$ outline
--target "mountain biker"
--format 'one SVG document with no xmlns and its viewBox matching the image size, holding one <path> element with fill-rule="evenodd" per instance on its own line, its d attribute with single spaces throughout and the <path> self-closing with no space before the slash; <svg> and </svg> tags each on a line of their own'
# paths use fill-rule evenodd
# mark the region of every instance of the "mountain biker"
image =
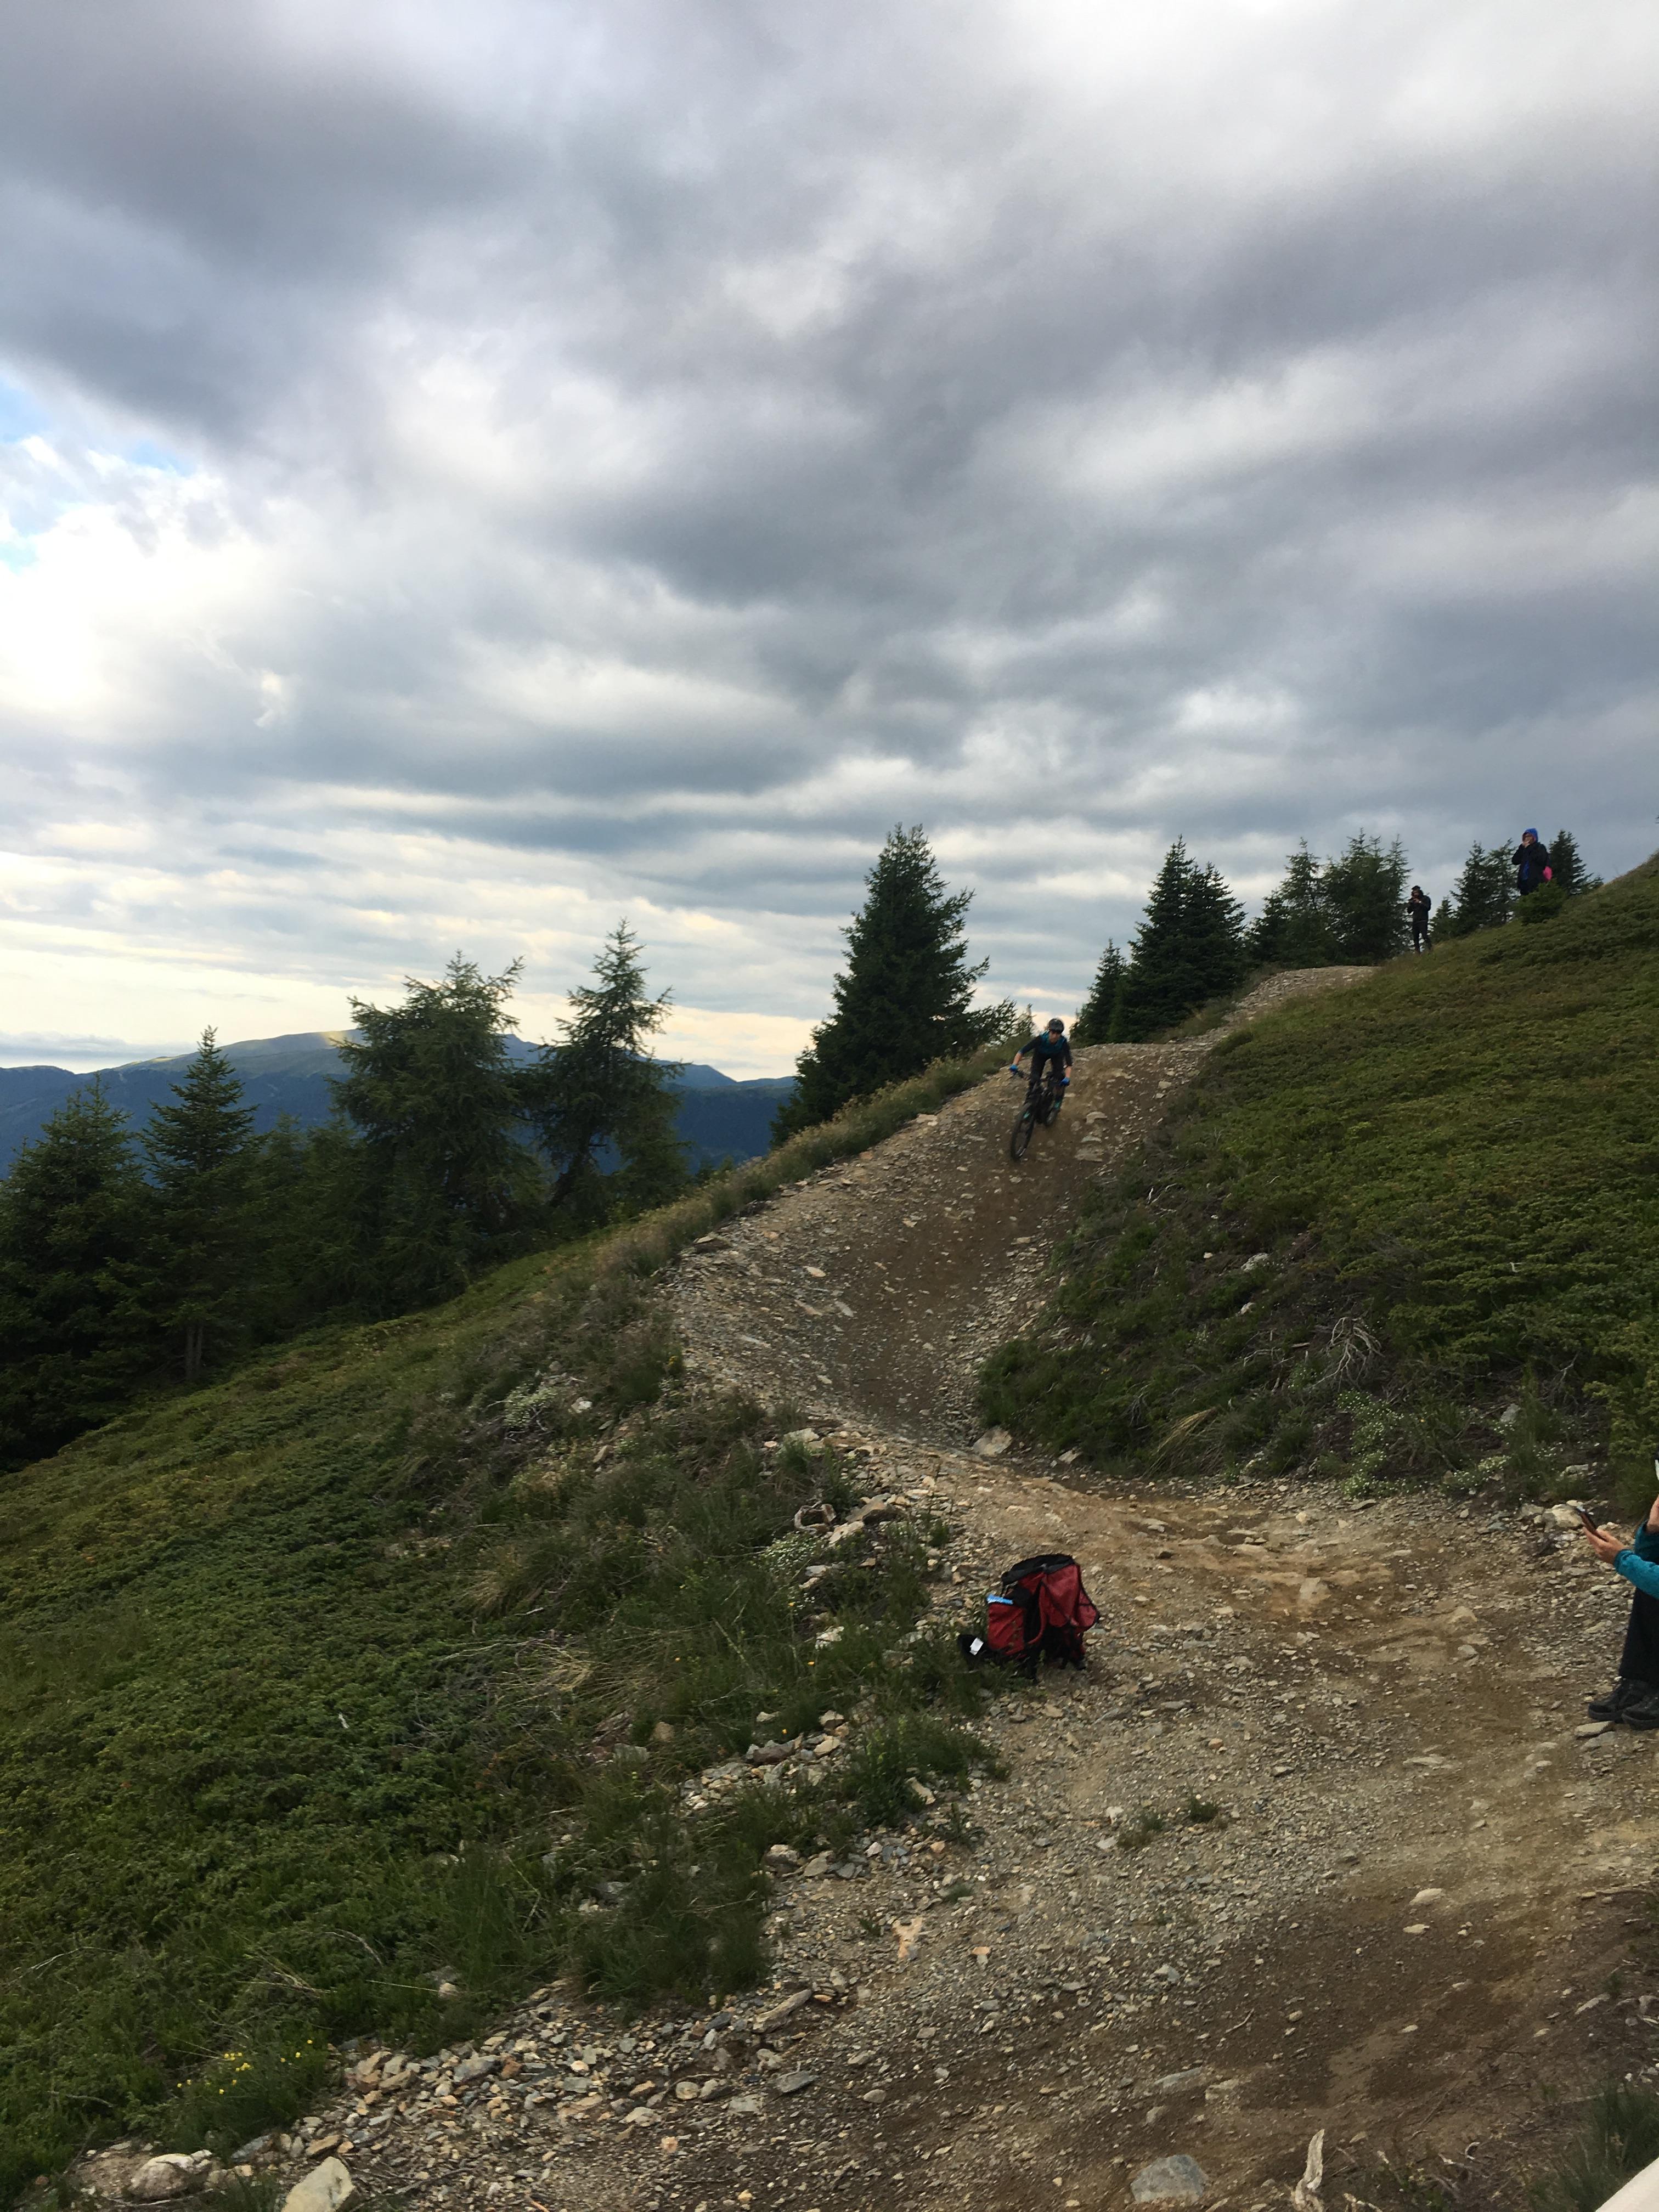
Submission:
<svg viewBox="0 0 1659 2212">
<path fill-rule="evenodd" d="M 1030 1081 L 1035 1088 L 1052 1067 L 1061 1092 L 1069 1085 L 1073 1054 L 1063 1022 L 1058 1016 L 1050 1019 L 1046 1029 L 1022 1048 L 1010 1064 L 1010 1073 L 1024 1073 L 1020 1063 L 1029 1056 L 1031 1060 Z"/>
</svg>

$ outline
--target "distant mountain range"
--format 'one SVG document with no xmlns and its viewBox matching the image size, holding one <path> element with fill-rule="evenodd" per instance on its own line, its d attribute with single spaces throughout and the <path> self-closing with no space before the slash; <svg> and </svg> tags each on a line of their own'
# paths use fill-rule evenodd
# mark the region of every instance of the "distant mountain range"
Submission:
<svg viewBox="0 0 1659 2212">
<path fill-rule="evenodd" d="M 0 1067 L 0 1172 L 3 1172 L 19 1146 L 33 1139 L 57 1108 L 76 1090 L 100 1077 L 106 1094 L 141 1128 L 153 1104 L 168 1102 L 191 1056 L 187 1054 L 78 1073 L 52 1066 Z M 738 1081 L 711 1066 L 685 1064 L 675 1085 L 681 1097 L 676 1126 L 690 1149 L 693 1167 L 726 1159 L 745 1160 L 768 1150 L 771 1120 L 793 1086 L 792 1078 Z M 254 1109 L 257 1129 L 267 1130 L 284 1114 L 305 1127 L 325 1121 L 333 1109 L 329 1079 L 342 1073 L 338 1047 L 347 1032 L 309 1032 L 234 1043 L 224 1048 L 244 1085 L 246 1103 Z M 537 1048 L 514 1036 L 507 1042 L 515 1060 L 532 1058 Z"/>
</svg>

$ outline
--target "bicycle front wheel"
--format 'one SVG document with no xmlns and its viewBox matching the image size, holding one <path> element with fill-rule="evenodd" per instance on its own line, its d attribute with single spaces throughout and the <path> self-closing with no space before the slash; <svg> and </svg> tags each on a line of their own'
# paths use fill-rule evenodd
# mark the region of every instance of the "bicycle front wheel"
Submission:
<svg viewBox="0 0 1659 2212">
<path fill-rule="evenodd" d="M 1009 1149 L 1011 1158 L 1017 1161 L 1023 1158 L 1029 1146 L 1034 1126 L 1034 1115 L 1030 1108 L 1027 1107 L 1022 1110 L 1014 1125 L 1011 1137 Z"/>
</svg>

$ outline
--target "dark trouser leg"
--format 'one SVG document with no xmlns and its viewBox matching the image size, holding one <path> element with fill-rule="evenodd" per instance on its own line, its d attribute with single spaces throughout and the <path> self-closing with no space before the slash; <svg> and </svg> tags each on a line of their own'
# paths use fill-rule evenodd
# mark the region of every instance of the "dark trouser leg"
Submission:
<svg viewBox="0 0 1659 2212">
<path fill-rule="evenodd" d="M 1637 1590 L 1633 1595 L 1620 1670 L 1620 1676 L 1659 1690 L 1659 1600 Z"/>
</svg>

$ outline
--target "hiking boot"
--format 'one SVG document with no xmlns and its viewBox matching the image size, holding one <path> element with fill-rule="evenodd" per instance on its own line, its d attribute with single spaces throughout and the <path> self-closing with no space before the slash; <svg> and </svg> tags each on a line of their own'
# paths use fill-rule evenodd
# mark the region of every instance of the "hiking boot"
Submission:
<svg viewBox="0 0 1659 2212">
<path fill-rule="evenodd" d="M 1659 1685 L 1632 1685 L 1632 1693 L 1620 1702 L 1615 1717 L 1619 1723 L 1636 1730 L 1644 1731 L 1659 1729 Z"/>
<path fill-rule="evenodd" d="M 1621 1676 L 1608 1692 L 1589 1702 L 1586 1708 L 1589 1717 L 1592 1720 L 1611 1722 L 1620 1717 L 1623 1708 L 1632 1697 L 1639 1693 L 1641 1686 L 1631 1679 Z"/>
</svg>

